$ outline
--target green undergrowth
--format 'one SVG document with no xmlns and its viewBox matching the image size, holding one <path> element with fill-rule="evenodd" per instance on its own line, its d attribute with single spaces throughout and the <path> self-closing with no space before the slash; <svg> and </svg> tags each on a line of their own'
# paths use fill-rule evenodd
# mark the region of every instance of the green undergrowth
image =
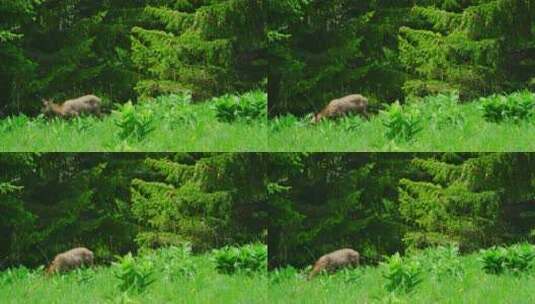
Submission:
<svg viewBox="0 0 535 304">
<path fill-rule="evenodd" d="M 73 271 L 69 273 L 48 277 L 44 275 L 42 268 L 31 270 L 23 267 L 10 269 L 0 273 L 0 298 L 3 303 L 119 303 L 261 303 L 267 303 L 267 277 L 265 268 L 254 271 L 237 271 L 230 274 L 222 273 L 217 270 L 218 263 L 214 253 L 193 256 L 188 249 L 171 247 L 163 249 L 145 252 L 137 256 L 127 255 L 120 257 L 111 266 L 101 266 Z M 257 251 L 267 252 L 266 245 L 254 245 Z"/>
<path fill-rule="evenodd" d="M 266 150 L 267 136 L 266 111 L 267 95 L 259 90 L 240 95 L 225 95 L 202 103 L 192 103 L 189 95 L 175 95 L 161 96 L 152 100 L 143 101 L 137 104 L 125 103 L 101 118 L 89 116 L 68 120 L 56 118 L 50 119 L 40 116 L 33 118 L 23 115 L 9 117 L 0 121 L 0 151 L 33 152 L 43 151 L 48 152 L 60 151 L 67 152 L 90 151 L 260 151 Z"/>
<path fill-rule="evenodd" d="M 310 123 L 310 117 L 300 118 L 289 115 L 271 120 L 269 124 L 269 146 L 272 151 L 337 151 L 342 152 L 361 151 L 535 151 L 535 95 L 527 91 L 506 95 L 494 95 L 467 103 L 459 103 L 457 94 L 432 96 L 403 105 L 394 103 L 368 120 L 355 116 L 334 120 L 325 120 L 315 126 Z"/>
</svg>

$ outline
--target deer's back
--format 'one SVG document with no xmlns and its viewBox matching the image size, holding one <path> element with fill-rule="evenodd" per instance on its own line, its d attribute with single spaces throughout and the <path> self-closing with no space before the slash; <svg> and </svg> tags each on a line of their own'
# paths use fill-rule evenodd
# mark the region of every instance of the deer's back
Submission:
<svg viewBox="0 0 535 304">
<path fill-rule="evenodd" d="M 344 249 L 340 249 L 332 252 L 323 256 L 322 255 L 322 259 L 326 259 L 330 265 L 335 267 L 342 266 L 353 263 L 358 263 L 359 255 L 359 253 L 352 249 L 346 248 Z"/>
</svg>

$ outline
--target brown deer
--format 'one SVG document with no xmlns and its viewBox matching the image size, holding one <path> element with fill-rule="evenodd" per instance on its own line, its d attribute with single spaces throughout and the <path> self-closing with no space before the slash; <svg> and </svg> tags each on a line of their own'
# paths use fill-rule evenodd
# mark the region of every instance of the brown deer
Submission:
<svg viewBox="0 0 535 304">
<path fill-rule="evenodd" d="M 64 272 L 78 268 L 85 265 L 93 265 L 94 256 L 92 251 L 86 248 L 82 247 L 78 247 L 62 253 L 56 255 L 54 259 L 51 264 L 47 267 L 46 272 L 49 275 L 59 272 Z"/>
<path fill-rule="evenodd" d="M 69 118 L 78 116 L 81 114 L 92 114 L 100 116 L 101 99 L 94 95 L 86 95 L 78 98 L 65 101 L 62 105 L 54 103 L 50 100 L 42 99 L 44 107 L 42 111 L 45 114 L 50 115 L 50 114 L 66 118 Z"/>
<path fill-rule="evenodd" d="M 360 257 L 359 253 L 352 249 L 346 248 L 344 249 L 340 249 L 324 255 L 318 259 L 314 265 L 312 270 L 308 277 L 309 280 L 320 272 L 324 270 L 331 272 L 341 268 L 353 266 L 358 266 Z"/>
<path fill-rule="evenodd" d="M 312 119 L 312 123 L 318 123 L 321 119 L 326 118 L 333 118 L 338 117 L 352 113 L 356 113 L 364 115 L 368 119 L 369 115 L 367 111 L 368 103 L 368 99 L 363 96 L 359 94 L 353 94 L 337 99 L 331 100 L 320 112 L 316 113 Z"/>
</svg>

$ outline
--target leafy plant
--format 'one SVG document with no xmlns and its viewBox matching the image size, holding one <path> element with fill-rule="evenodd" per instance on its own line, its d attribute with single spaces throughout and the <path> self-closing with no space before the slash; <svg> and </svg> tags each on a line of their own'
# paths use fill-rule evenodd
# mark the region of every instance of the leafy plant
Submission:
<svg viewBox="0 0 535 304">
<path fill-rule="evenodd" d="M 464 271 L 459 254 L 459 247 L 451 245 L 449 246 L 442 246 L 427 248 L 421 254 L 416 256 L 416 258 L 422 265 L 422 267 L 435 276 L 439 281 L 446 278 L 453 277 L 460 278 L 464 275 Z"/>
<path fill-rule="evenodd" d="M 421 122 L 422 124 L 422 119 L 420 113 L 417 109 L 409 107 L 404 108 L 396 101 L 385 111 L 381 111 L 385 117 L 383 124 L 387 129 L 385 135 L 388 139 L 398 141 L 403 141 L 407 142 L 412 140 L 422 129 Z"/>
<path fill-rule="evenodd" d="M 507 255 L 507 250 L 502 247 L 494 247 L 486 250 L 482 250 L 481 255 L 481 260 L 483 264 L 483 269 L 486 273 L 493 274 L 500 274 L 505 271 L 506 266 L 505 266 Z"/>
<path fill-rule="evenodd" d="M 507 265 L 508 269 L 514 272 L 524 272 L 529 271 L 532 267 L 535 260 L 535 249 L 533 245 L 526 243 L 521 244 L 516 244 L 508 248 Z"/>
<path fill-rule="evenodd" d="M 132 138 L 138 141 L 140 141 L 147 137 L 154 129 L 153 123 L 154 117 L 152 110 L 147 108 L 135 107 L 130 101 L 119 107 L 119 110 L 113 112 L 116 114 L 115 123 L 120 129 L 119 136 L 122 140 Z"/>
<path fill-rule="evenodd" d="M 197 272 L 197 268 L 191 256 L 191 243 L 186 243 L 181 246 L 172 246 L 159 249 L 151 252 L 151 254 L 144 256 L 144 259 L 148 260 L 154 265 L 158 272 L 162 272 L 169 281 L 174 281 L 179 278 L 184 277 L 193 277 Z M 165 261 L 165 263 L 161 263 L 160 261 Z"/>
<path fill-rule="evenodd" d="M 267 115 L 267 107 L 266 100 L 267 98 L 265 93 L 258 91 L 250 92 L 240 96 L 230 95 L 226 95 L 213 99 L 214 105 L 215 103 L 216 116 L 219 121 L 226 122 L 233 122 L 237 120 L 251 121 L 261 119 L 266 119 Z"/>
<path fill-rule="evenodd" d="M 145 259 L 136 259 L 129 253 L 123 257 L 118 257 L 118 262 L 114 263 L 115 268 L 115 277 L 120 280 L 119 289 L 124 292 L 131 291 L 138 293 L 144 292 L 155 280 L 151 278 L 154 272 L 154 269 L 152 261 Z"/>
<path fill-rule="evenodd" d="M 85 268 L 87 269 L 76 269 L 74 273 L 75 273 L 76 277 L 76 282 L 77 280 L 78 284 L 83 284 L 92 282 L 95 278 L 95 272 L 94 270 L 90 268 Z"/>
<path fill-rule="evenodd" d="M 515 273 L 520 273 L 528 271 L 532 268 L 535 257 L 535 248 L 530 244 L 518 244 L 506 248 L 499 246 L 484 250 L 482 250 L 480 259 L 483 265 L 483 269 L 486 273 L 493 274 L 501 274 L 507 271 Z"/>
<path fill-rule="evenodd" d="M 251 244 L 240 247 L 227 246 L 220 249 L 214 250 L 213 254 L 216 265 L 216 268 L 218 272 L 226 274 L 232 274 L 238 272 L 253 273 L 251 272 L 267 271 L 267 246 L 259 243 L 257 244 Z"/>
<path fill-rule="evenodd" d="M 512 94 L 508 96 L 498 95 L 494 95 L 480 99 L 484 113 L 483 115 L 486 120 L 490 122 L 499 123 L 507 120 L 517 122 L 527 119 L 529 116 L 534 114 L 535 100 L 535 95 L 528 91 L 525 91 Z"/>
<path fill-rule="evenodd" d="M 459 104 L 459 96 L 458 92 L 453 92 L 449 94 L 440 94 L 433 96 L 429 96 L 425 98 L 420 102 L 414 105 L 418 108 L 430 125 L 434 126 L 437 129 L 443 129 L 449 126 L 453 126 L 462 127 L 465 122 L 465 114 Z"/>
<path fill-rule="evenodd" d="M 385 271 L 382 276 L 387 280 L 385 287 L 389 292 L 399 291 L 403 293 L 409 293 L 414 290 L 415 287 L 421 283 L 422 267 L 418 261 L 405 258 L 403 258 L 397 253 L 385 260 L 387 261 L 381 264 L 385 267 Z"/>
</svg>

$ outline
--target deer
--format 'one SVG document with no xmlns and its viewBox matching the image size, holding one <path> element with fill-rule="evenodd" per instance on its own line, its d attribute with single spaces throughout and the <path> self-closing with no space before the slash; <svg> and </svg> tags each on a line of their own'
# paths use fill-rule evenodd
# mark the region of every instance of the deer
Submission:
<svg viewBox="0 0 535 304">
<path fill-rule="evenodd" d="M 308 277 L 309 281 L 311 279 L 319 273 L 324 270 L 331 272 L 335 271 L 342 268 L 348 267 L 359 266 L 360 254 L 356 251 L 352 249 L 348 248 L 343 248 L 324 255 L 319 258 L 315 263 Z"/>
<path fill-rule="evenodd" d="M 93 252 L 88 249 L 84 247 L 78 247 L 59 254 L 55 256 L 55 257 L 46 270 L 47 275 L 51 275 L 57 273 L 65 272 L 87 265 L 93 265 L 94 256 Z"/>
<path fill-rule="evenodd" d="M 353 113 L 361 114 L 367 118 L 370 116 L 367 111 L 368 103 L 368 99 L 360 94 L 351 94 L 338 99 L 334 99 L 329 102 L 322 110 L 314 115 L 311 122 L 315 124 L 319 122 L 324 118 L 334 118 L 342 116 Z"/>
<path fill-rule="evenodd" d="M 42 113 L 49 115 L 51 114 L 57 116 L 65 118 L 69 118 L 76 117 L 82 114 L 92 114 L 100 116 L 101 100 L 100 98 L 94 95 L 86 95 L 75 99 L 71 99 L 66 101 L 61 104 L 55 104 L 52 100 L 42 99 L 43 105 Z"/>
</svg>

